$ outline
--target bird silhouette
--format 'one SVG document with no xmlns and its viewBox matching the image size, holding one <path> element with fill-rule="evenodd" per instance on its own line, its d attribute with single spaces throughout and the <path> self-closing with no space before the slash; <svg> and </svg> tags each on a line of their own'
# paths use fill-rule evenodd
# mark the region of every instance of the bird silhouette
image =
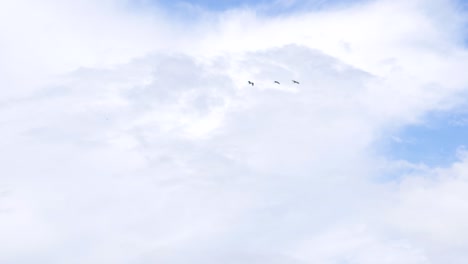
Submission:
<svg viewBox="0 0 468 264">
<path fill-rule="evenodd" d="M 299 84 L 299 82 L 295 80 L 291 80 L 294 82 L 292 83 Z"/>
<path fill-rule="evenodd" d="M 273 81 L 275 82 L 274 83 L 279 84 L 281 83 L 277 81 Z"/>
<path fill-rule="evenodd" d="M 253 86 L 254 86 L 254 83 L 250 81 L 248 81 L 249 84 Z"/>
</svg>

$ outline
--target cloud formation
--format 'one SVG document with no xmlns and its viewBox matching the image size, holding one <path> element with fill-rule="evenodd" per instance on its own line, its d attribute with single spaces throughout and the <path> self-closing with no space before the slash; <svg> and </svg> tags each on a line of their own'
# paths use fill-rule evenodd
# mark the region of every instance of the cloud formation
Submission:
<svg viewBox="0 0 468 264">
<path fill-rule="evenodd" d="M 203 11 L 190 23 L 172 18 L 157 6 L 148 11 L 133 8 L 125 1 L 80 2 L 48 0 L 40 4 L 25 0 L 0 4 L 0 25 L 13 25 L 14 31 L 2 26 L 0 54 L 9 56 L 0 65 L 2 84 L 0 108 L 1 139 L 0 218 L 0 262 L 9 263 L 281 263 L 369 264 L 374 263 L 462 263 L 466 258 L 466 169 L 468 162 L 462 149 L 456 163 L 446 168 L 432 167 L 388 159 L 379 147 L 399 129 L 421 121 L 424 116 L 435 111 L 450 111 L 464 104 L 468 79 L 462 71 L 468 66 L 467 52 L 462 42 L 463 15 L 451 1 L 374 1 L 328 10 L 285 14 L 271 17 L 247 8 L 216 13 Z"/>
</svg>

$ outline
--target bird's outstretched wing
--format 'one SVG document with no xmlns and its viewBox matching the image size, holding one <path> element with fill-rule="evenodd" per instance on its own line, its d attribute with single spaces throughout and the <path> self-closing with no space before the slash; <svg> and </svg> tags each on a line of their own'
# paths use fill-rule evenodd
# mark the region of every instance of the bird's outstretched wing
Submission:
<svg viewBox="0 0 468 264">
<path fill-rule="evenodd" d="M 275 82 L 274 83 L 279 84 L 281 83 L 277 81 L 273 81 Z"/>
</svg>

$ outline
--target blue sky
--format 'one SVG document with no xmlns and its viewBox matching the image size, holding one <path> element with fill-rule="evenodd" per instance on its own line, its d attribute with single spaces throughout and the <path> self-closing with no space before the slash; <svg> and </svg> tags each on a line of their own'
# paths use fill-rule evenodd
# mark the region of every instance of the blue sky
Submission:
<svg viewBox="0 0 468 264">
<path fill-rule="evenodd" d="M 262 5 L 265 7 L 268 12 L 276 14 L 304 10 L 318 10 L 341 6 L 346 6 L 351 4 L 360 3 L 373 0 L 281 0 L 277 1 L 271 0 L 221 0 L 219 1 L 213 0 L 146 0 L 141 1 L 137 0 L 132 3 L 151 3 L 161 5 L 172 8 L 176 8 L 181 6 L 181 4 L 188 4 L 200 7 L 207 10 L 216 11 L 223 11 L 235 8 L 248 7 L 254 7 Z M 453 0 L 457 2 L 459 7 L 463 9 L 468 9 L 468 0 Z"/>
<path fill-rule="evenodd" d="M 319 10 L 334 7 L 341 5 L 346 5 L 358 2 L 369 1 L 367 0 L 309 0 L 311 1 L 303 0 L 285 0 L 281 1 L 261 0 L 226 0 L 222 1 L 210 0 L 199 0 L 193 1 L 175 0 L 177 1 L 169 0 L 150 0 L 142 3 L 153 3 L 162 5 L 171 8 L 180 8 L 186 6 L 183 4 L 188 4 L 212 11 L 225 11 L 231 9 L 247 7 L 253 8 L 260 7 L 259 11 L 271 14 L 275 14 L 288 13 L 297 11 L 314 10 Z"/>
<path fill-rule="evenodd" d="M 415 163 L 422 163 L 431 166 L 438 166 L 445 167 L 458 160 L 458 152 L 468 145 L 468 114 L 456 111 L 454 112 L 442 112 L 432 113 L 422 118 L 421 123 L 406 126 L 402 128 L 394 134 L 394 138 L 387 142 L 384 153 L 394 159 L 406 160 Z"/>
</svg>

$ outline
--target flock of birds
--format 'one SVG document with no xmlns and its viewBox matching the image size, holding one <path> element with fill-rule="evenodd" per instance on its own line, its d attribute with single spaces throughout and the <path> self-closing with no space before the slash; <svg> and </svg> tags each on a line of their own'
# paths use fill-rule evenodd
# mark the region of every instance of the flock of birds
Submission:
<svg viewBox="0 0 468 264">
<path fill-rule="evenodd" d="M 254 82 L 250 81 L 248 81 L 248 84 L 254 86 Z M 298 81 L 294 80 L 291 81 L 296 84 L 300 84 Z M 279 81 L 275 81 L 273 82 L 279 85 L 281 83 Z"/>
</svg>

